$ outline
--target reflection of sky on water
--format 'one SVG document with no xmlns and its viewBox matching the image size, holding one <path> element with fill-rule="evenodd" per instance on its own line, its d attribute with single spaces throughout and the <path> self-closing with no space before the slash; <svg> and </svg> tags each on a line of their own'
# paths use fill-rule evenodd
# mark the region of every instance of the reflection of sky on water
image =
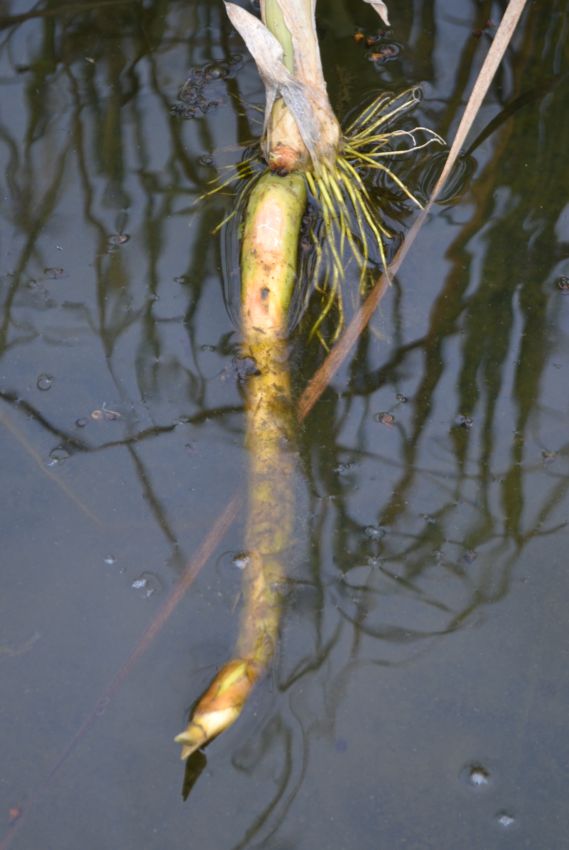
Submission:
<svg viewBox="0 0 569 850">
<path fill-rule="evenodd" d="M 556 284 L 567 273 L 565 27 L 567 4 L 554 2 L 546 15 L 531 6 L 482 112 L 460 195 L 431 217 L 368 333 L 300 431 L 299 527 L 291 561 L 283 637 L 275 667 L 239 724 L 208 750 L 208 762 L 185 807 L 179 805 L 180 770 L 172 738 L 185 711 L 231 648 L 240 584 L 229 557 L 208 565 L 169 623 L 51 783 L 45 778 L 237 486 L 244 472 L 242 398 L 232 362 L 240 337 L 224 306 L 218 243 L 209 233 L 233 203 L 226 195 L 192 206 L 214 176 L 258 133 L 262 89 L 241 44 L 214 3 L 153 3 L 24 9 L 7 3 L 0 16 L 0 166 L 2 177 L 0 364 L 3 490 L 10 497 L 3 527 L 3 590 L 0 612 L 6 751 L 1 812 L 21 804 L 25 814 L 14 848 L 51 842 L 59 847 L 183 847 L 190 836 L 206 847 L 358 847 L 475 848 L 501 845 L 510 826 L 527 846 L 559 846 L 565 827 L 567 678 L 561 650 L 566 643 L 567 436 L 567 342 L 569 299 Z M 450 136 L 490 37 L 472 35 L 492 13 L 476 4 L 415 3 L 393 13 L 400 58 L 375 69 L 352 40 L 354 26 L 374 27 L 373 13 L 321 0 L 321 37 L 332 100 L 343 110 L 379 85 L 424 84 L 419 120 Z M 187 120 L 171 109 L 189 70 L 213 62 L 224 72 L 203 89 L 217 105 Z M 299 391 L 323 353 L 299 339 L 294 357 Z M 480 760 L 494 781 L 475 795 L 460 778 L 465 765 Z M 239 523 L 222 542 L 225 553 L 243 549 Z M 132 586 L 148 575 L 156 578 L 156 593 L 140 597 Z M 408 166 L 418 183 L 428 180 L 428 162 Z M 502 811 L 515 815 L 513 826 L 496 821 Z M 31 802 L 27 794 L 43 785 L 47 793 Z M 54 379 L 46 391 L 37 382 L 45 374 Z M 118 418 L 91 415 L 109 408 Z"/>
</svg>

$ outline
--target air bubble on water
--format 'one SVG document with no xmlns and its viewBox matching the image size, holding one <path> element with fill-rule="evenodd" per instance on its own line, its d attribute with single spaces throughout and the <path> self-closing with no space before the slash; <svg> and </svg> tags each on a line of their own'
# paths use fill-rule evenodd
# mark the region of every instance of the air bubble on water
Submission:
<svg viewBox="0 0 569 850">
<path fill-rule="evenodd" d="M 386 535 L 385 529 L 380 526 L 373 525 L 369 525 L 364 528 L 364 533 L 367 538 L 374 541 L 379 541 Z"/>
<path fill-rule="evenodd" d="M 459 414 L 454 418 L 454 423 L 455 427 L 459 427 L 469 431 L 473 425 L 473 421 L 472 417 L 463 414 Z"/>
<path fill-rule="evenodd" d="M 236 553 L 233 557 L 232 562 L 235 567 L 240 570 L 244 570 L 250 565 L 251 559 L 250 555 L 245 552 Z"/>
<path fill-rule="evenodd" d="M 46 373 L 43 373 L 38 376 L 36 383 L 37 388 L 42 391 L 48 391 L 52 386 L 54 382 L 54 377 Z"/>
<path fill-rule="evenodd" d="M 512 827 L 515 823 L 515 818 L 508 813 L 504 811 L 497 813 L 496 818 L 500 826 L 506 829 Z"/>
<path fill-rule="evenodd" d="M 132 582 L 131 586 L 137 593 L 145 598 L 149 598 L 158 592 L 162 590 L 162 582 L 154 573 L 148 572 L 143 572 L 139 577 Z"/>
<path fill-rule="evenodd" d="M 45 464 L 49 467 L 53 467 L 59 465 L 70 457 L 69 451 L 62 446 L 57 446 L 49 453 L 49 458 Z"/>
</svg>

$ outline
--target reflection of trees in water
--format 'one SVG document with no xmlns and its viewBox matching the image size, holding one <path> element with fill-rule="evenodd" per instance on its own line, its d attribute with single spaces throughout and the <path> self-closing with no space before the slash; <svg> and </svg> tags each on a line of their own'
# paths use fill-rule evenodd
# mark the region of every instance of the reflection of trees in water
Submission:
<svg viewBox="0 0 569 850">
<path fill-rule="evenodd" d="M 556 529 L 558 507 L 567 497 L 567 482 L 554 463 L 545 467 L 535 449 L 543 422 L 562 431 L 544 396 L 552 327 L 550 282 L 560 255 L 555 227 L 569 194 L 566 171 L 558 167 L 561 154 L 559 90 L 553 87 L 545 98 L 505 123 L 493 136 L 491 150 L 477 150 L 481 165 L 467 201 L 440 214 L 453 224 L 455 236 L 448 251 L 449 270 L 432 305 L 424 334 L 413 340 L 404 338 L 405 317 L 397 286 L 391 293 L 395 339 L 379 368 L 370 336 L 362 337 L 350 371 L 350 386 L 340 399 L 328 392 L 304 434 L 304 461 L 310 493 L 307 507 L 310 562 L 293 587 L 290 617 L 307 587 L 312 595 L 302 612 L 303 645 L 288 657 L 286 635 L 276 678 L 279 693 L 288 693 L 305 677 L 325 675 L 327 715 L 319 720 L 321 730 L 332 731 L 337 701 L 356 666 L 403 664 L 441 636 L 461 627 L 507 594 L 517 558 L 529 542 Z M 165 385 L 180 389 L 176 420 L 137 429 L 129 425 L 123 439 L 96 445 L 49 418 L 25 399 L 24 388 L 10 387 L 1 398 L 78 453 L 122 446 L 128 451 L 161 530 L 172 543 L 176 536 L 137 447 L 174 429 L 181 413 L 194 424 L 213 418 L 230 434 L 236 430 L 237 395 L 225 407 L 211 401 L 201 357 L 199 328 L 213 274 L 209 232 L 219 213 L 209 205 L 186 225 L 190 205 L 213 172 L 199 163 L 200 155 L 253 135 L 251 121 L 237 105 L 240 83 L 232 74 L 224 83 L 227 99 L 222 116 L 184 122 L 170 111 L 175 92 L 191 65 L 231 53 L 229 32 L 215 3 L 109 3 L 60 7 L 55 2 L 42 11 L 0 16 L 0 62 L 22 79 L 26 99 L 17 121 L 6 111 L 0 129 L 8 197 L 2 215 L 15 244 L 3 279 L 0 356 L 42 337 L 53 301 L 41 278 L 54 259 L 46 237 L 59 214 L 69 180 L 77 182 L 91 290 L 64 308 L 71 326 L 100 340 L 102 359 L 122 402 L 151 404 Z M 281 759 L 283 768 L 274 797 L 252 815 L 252 827 L 234 846 L 242 847 L 275 832 L 293 802 L 306 768 L 311 727 L 274 712 L 253 742 L 235 755 L 235 768 L 252 773 L 265 758 Z M 565 6 L 555 2 L 546 16 L 531 8 L 493 94 L 503 103 L 559 73 L 560 57 L 568 53 L 555 17 Z M 417 76 L 435 85 L 440 72 L 430 42 L 437 32 L 434 3 L 413 3 L 406 12 L 400 38 L 415 43 Z M 424 105 L 425 121 L 438 129 L 454 126 L 467 82 L 480 62 L 479 43 L 466 32 L 453 92 Z M 387 387 L 393 398 L 402 385 L 410 399 L 395 410 L 396 422 L 390 430 L 373 421 L 374 395 Z M 160 312 L 176 277 L 182 279 L 187 301 L 179 317 Z M 189 359 L 170 348 L 172 318 L 182 320 L 189 340 Z M 137 336 L 134 382 L 125 371 L 121 345 L 134 330 Z M 124 232 L 138 241 L 136 256 L 108 240 Z M 374 493 L 373 475 L 379 481 L 377 503 L 362 507 L 361 492 Z M 567 444 L 550 446 L 545 437 L 540 445 L 566 457 Z M 473 420 L 472 428 L 452 424 L 457 414 Z M 31 42 L 25 68 L 14 58 Z M 221 339 L 217 347 L 225 357 L 231 352 L 230 340 Z M 352 6 L 345 0 L 341 12 L 352 21 Z M 490 14 L 473 3 L 476 20 Z M 177 241 L 175 269 L 171 264 L 173 238 Z"/>
<path fill-rule="evenodd" d="M 0 19 L 0 58 L 5 74 L 16 80 L 11 111 L 6 109 L 0 131 L 9 201 L 3 207 L 4 231 L 11 234 L 10 266 L 3 270 L 0 356 L 49 335 L 53 319 L 79 338 L 92 337 L 93 368 L 107 370 L 121 404 L 150 412 L 154 425 L 142 428 L 127 420 L 126 437 L 106 445 L 122 445 L 128 453 L 159 524 L 171 541 L 175 536 L 152 485 L 152 473 L 141 460 L 138 444 L 172 430 L 182 417 L 185 425 L 215 420 L 228 435 L 234 433 L 241 400 L 235 395 L 226 406 L 210 400 L 199 337 L 200 306 L 213 277 L 211 228 L 222 212 L 208 204 L 197 216 L 187 213 L 213 173 L 211 166 L 199 164 L 199 155 L 227 145 L 227 125 L 233 118 L 241 136 L 251 135 L 244 112 L 231 107 L 237 94 L 235 72 L 218 84 L 228 108 L 222 106 L 225 134 L 220 121 L 200 120 L 186 122 L 171 112 L 177 91 L 192 64 L 230 53 L 227 37 L 229 28 L 220 26 L 222 10 L 213 4 L 112 3 L 58 4 L 24 14 L 4 14 Z M 53 273 L 56 239 L 81 243 L 81 274 L 72 274 L 78 297 L 62 303 L 49 279 Z M 31 416 L 72 451 L 104 451 L 106 444 L 92 445 L 67 426 L 43 421 L 38 409 Z M 175 422 L 158 423 L 152 413 L 152 402 L 173 385 L 181 402 Z M 190 356 L 170 343 L 172 322 L 186 330 Z M 160 297 L 171 303 L 172 288 L 183 294 L 186 304 L 180 311 L 178 299 L 169 316 L 160 310 Z M 226 358 L 234 351 L 227 333 L 214 344 L 219 356 Z M 11 387 L 4 400 L 18 400 L 17 410 L 24 411 L 23 388 Z M 134 374 L 124 355 L 135 337 Z M 64 346 L 54 326 L 52 344 Z M 226 383 L 227 392 L 234 395 L 233 382 Z M 176 252 L 170 247 L 178 234 Z M 68 230 L 59 223 L 72 221 Z"/>
</svg>

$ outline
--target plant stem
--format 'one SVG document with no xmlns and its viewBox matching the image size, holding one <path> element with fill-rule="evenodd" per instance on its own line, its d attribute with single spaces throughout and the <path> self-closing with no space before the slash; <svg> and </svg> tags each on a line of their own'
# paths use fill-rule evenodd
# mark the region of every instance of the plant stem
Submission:
<svg viewBox="0 0 569 850">
<path fill-rule="evenodd" d="M 254 188 L 247 208 L 241 254 L 244 351 L 255 360 L 256 374 L 247 381 L 247 443 L 249 454 L 248 518 L 245 543 L 248 557 L 245 570 L 244 599 L 235 657 L 223 666 L 196 706 L 186 730 L 175 739 L 182 744 L 182 760 L 234 723 L 259 676 L 264 672 L 274 652 L 280 617 L 280 587 L 284 574 L 283 561 L 290 543 L 294 518 L 294 496 L 293 479 L 295 466 L 294 443 L 295 422 L 291 393 L 287 343 L 288 309 L 295 283 L 299 233 L 306 202 L 305 178 L 297 174 L 281 178 L 266 172 Z"/>
<path fill-rule="evenodd" d="M 292 39 L 291 35 L 285 24 L 284 17 L 279 4 L 276 0 L 262 0 L 261 5 L 262 18 L 268 28 L 279 41 L 283 49 L 283 61 L 285 65 L 291 73 L 294 71 L 294 59 Z"/>
<path fill-rule="evenodd" d="M 300 225 L 306 202 L 305 180 L 299 174 L 281 178 L 266 174 L 252 193 L 247 213 L 242 250 L 242 300 L 244 348 L 256 362 L 257 372 L 247 383 L 247 444 L 249 451 L 249 503 L 246 546 L 251 560 L 247 571 L 245 597 L 238 651 L 241 656 L 254 658 L 261 667 L 265 667 L 273 652 L 278 630 L 279 612 L 279 585 L 283 578 L 282 557 L 290 542 L 294 517 L 294 497 L 292 478 L 294 473 L 295 419 L 292 401 L 288 360 L 288 311 L 296 277 L 296 264 Z"/>
<path fill-rule="evenodd" d="M 262 146 L 269 167 L 281 173 L 289 173 L 293 171 L 319 170 L 322 165 L 333 163 L 340 144 L 340 127 L 329 102 L 322 69 L 314 16 L 314 0 L 261 0 L 261 15 L 266 26 L 279 41 L 283 50 L 283 63 L 305 92 L 305 104 L 313 124 L 310 143 L 282 98 L 276 98 L 266 126 Z"/>
</svg>

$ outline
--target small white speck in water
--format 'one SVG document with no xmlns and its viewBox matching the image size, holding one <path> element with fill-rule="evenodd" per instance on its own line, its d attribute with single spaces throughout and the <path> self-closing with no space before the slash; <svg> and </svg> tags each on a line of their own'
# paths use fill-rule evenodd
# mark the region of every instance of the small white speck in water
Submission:
<svg viewBox="0 0 569 850">
<path fill-rule="evenodd" d="M 380 541 L 385 535 L 385 530 L 381 527 L 373 525 L 369 525 L 364 528 L 364 533 L 367 538 L 373 541 Z"/>
<path fill-rule="evenodd" d="M 483 790 L 489 786 L 492 779 L 491 774 L 487 767 L 478 762 L 474 762 L 466 765 L 461 772 L 461 778 L 467 785 L 474 789 Z"/>
<path fill-rule="evenodd" d="M 251 560 L 250 556 L 246 553 L 237 553 L 233 558 L 233 565 L 240 570 L 245 570 L 249 565 Z"/>
<path fill-rule="evenodd" d="M 149 572 L 145 572 L 132 582 L 131 586 L 137 593 L 145 598 L 149 598 L 162 589 L 162 581 L 153 573 Z"/>
<path fill-rule="evenodd" d="M 489 776 L 485 769 L 481 767 L 473 767 L 470 773 L 470 783 L 474 786 L 479 787 L 487 785 L 489 781 Z"/>
</svg>

